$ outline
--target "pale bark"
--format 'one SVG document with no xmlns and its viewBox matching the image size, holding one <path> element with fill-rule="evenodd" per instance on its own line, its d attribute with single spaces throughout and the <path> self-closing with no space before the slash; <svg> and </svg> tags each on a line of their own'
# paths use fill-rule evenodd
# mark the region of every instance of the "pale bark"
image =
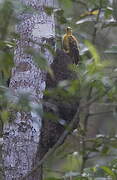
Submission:
<svg viewBox="0 0 117 180">
<path fill-rule="evenodd" d="M 17 101 L 17 97 L 22 93 L 29 93 L 29 98 L 31 104 L 35 109 L 43 96 L 43 91 L 45 88 L 44 73 L 34 64 L 33 57 L 25 52 L 26 47 L 33 47 L 37 52 L 41 51 L 39 44 L 43 44 L 47 42 L 51 38 L 52 42 L 55 35 L 55 29 L 54 18 L 53 14 L 48 16 L 44 11 L 43 6 L 53 6 L 53 0 L 19 0 L 25 4 L 31 6 L 37 10 L 33 13 L 23 13 L 19 15 L 21 21 L 19 25 L 17 25 L 17 31 L 20 35 L 20 39 L 17 42 L 16 48 L 14 54 L 14 58 L 15 66 L 12 71 L 12 77 L 10 83 L 10 89 L 14 96 L 14 99 L 12 99 L 13 104 Z M 41 123 L 41 118 L 37 112 L 33 109 L 32 111 L 27 113 L 25 112 L 17 112 L 16 118 L 12 123 L 5 125 L 4 130 L 4 136 L 3 155 L 5 174 L 5 180 L 19 180 L 22 176 L 26 175 L 28 171 L 30 171 L 34 164 L 33 161 L 35 157 L 40 137 L 40 132 L 42 121 Z M 53 58 L 49 51 L 45 50 L 45 56 L 50 64 Z M 34 176 L 27 179 L 35 179 Z"/>
</svg>

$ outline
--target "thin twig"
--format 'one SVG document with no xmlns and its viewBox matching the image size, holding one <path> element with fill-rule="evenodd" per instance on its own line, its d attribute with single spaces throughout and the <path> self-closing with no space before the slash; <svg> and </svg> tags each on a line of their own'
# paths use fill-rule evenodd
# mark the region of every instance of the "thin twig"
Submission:
<svg viewBox="0 0 117 180">
<path fill-rule="evenodd" d="M 81 159 L 83 159 L 81 167 L 81 174 L 82 174 L 85 167 L 86 162 L 88 157 L 86 153 L 86 144 L 85 139 L 87 130 L 88 122 L 90 107 L 91 106 L 87 106 L 87 110 L 84 121 L 84 132 L 85 132 L 82 138 L 82 150 L 83 158 Z M 90 87 L 88 96 L 87 96 L 86 100 L 89 101 L 90 100 L 93 88 L 94 87 Z"/>
<path fill-rule="evenodd" d="M 95 44 L 97 32 L 97 26 L 96 26 L 98 23 L 100 19 L 100 15 L 102 7 L 102 0 L 100 0 L 100 6 L 99 11 L 97 15 L 97 17 L 95 23 L 93 35 L 93 41 L 92 39 L 93 44 Z"/>
</svg>

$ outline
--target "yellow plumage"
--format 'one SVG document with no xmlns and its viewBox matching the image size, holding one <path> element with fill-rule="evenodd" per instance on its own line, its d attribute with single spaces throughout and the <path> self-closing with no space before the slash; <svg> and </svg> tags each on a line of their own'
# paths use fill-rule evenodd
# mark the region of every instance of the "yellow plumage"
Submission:
<svg viewBox="0 0 117 180">
<path fill-rule="evenodd" d="M 78 42 L 76 38 L 74 38 L 76 37 L 72 35 L 72 29 L 69 27 L 68 26 L 66 34 L 63 36 L 62 43 L 63 50 L 73 59 L 73 63 L 78 64 L 79 60 L 80 60 L 79 55 Z"/>
</svg>

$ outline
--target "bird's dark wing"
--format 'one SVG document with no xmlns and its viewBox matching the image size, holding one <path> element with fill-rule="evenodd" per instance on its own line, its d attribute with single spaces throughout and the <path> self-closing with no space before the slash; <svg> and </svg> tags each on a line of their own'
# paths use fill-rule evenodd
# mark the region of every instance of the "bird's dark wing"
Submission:
<svg viewBox="0 0 117 180">
<path fill-rule="evenodd" d="M 73 63 L 78 64 L 80 60 L 79 51 L 78 47 L 78 43 L 76 39 L 74 37 L 70 36 L 69 39 L 69 46 L 70 52 L 69 53 L 73 60 Z"/>
</svg>

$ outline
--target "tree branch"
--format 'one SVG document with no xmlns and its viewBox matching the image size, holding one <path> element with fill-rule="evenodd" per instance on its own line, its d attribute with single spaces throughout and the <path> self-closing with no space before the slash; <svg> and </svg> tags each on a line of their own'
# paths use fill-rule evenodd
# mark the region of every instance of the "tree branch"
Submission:
<svg viewBox="0 0 117 180">
<path fill-rule="evenodd" d="M 82 159 L 83 159 L 81 167 L 81 175 L 83 172 L 83 168 L 84 170 L 85 164 L 86 162 L 88 157 L 86 151 L 86 144 L 85 139 L 87 130 L 88 122 L 90 107 L 91 106 L 87 106 L 87 110 L 84 121 L 84 135 L 82 137 L 82 151 L 83 155 Z M 86 97 L 87 102 L 90 100 L 93 88 L 92 86 L 91 88 L 90 86 L 89 91 L 87 98 Z"/>
<path fill-rule="evenodd" d="M 26 180 L 26 178 L 28 178 L 31 174 L 32 176 L 32 173 L 36 171 L 44 162 L 54 151 L 55 153 L 55 151 L 64 141 L 67 136 L 68 136 L 69 132 L 73 130 L 73 127 L 76 122 L 78 123 L 78 126 L 80 121 L 79 114 L 79 113 L 82 109 L 87 107 L 88 106 L 89 106 L 94 102 L 100 98 L 100 96 L 97 96 L 91 100 L 84 105 L 83 106 L 79 106 L 75 115 L 74 116 L 73 120 L 71 122 L 68 126 L 67 128 L 61 136 L 57 142 L 53 147 L 53 148 L 48 151 L 45 155 L 39 162 L 37 166 L 35 167 L 30 171 L 29 172 L 27 175 L 19 179 L 22 180 Z M 89 98 L 91 95 L 91 91 L 92 91 L 90 88 L 88 99 L 87 100 L 91 99 Z M 107 92 L 111 89 L 109 89 L 105 92 L 104 93 L 104 94 L 109 93 Z"/>
<path fill-rule="evenodd" d="M 80 108 L 79 106 L 77 110 L 77 111 L 73 119 L 70 124 L 69 124 L 67 128 L 61 136 L 57 142 L 53 147 L 53 148 L 48 151 L 43 158 L 39 161 L 38 165 L 31 170 L 27 175 L 20 179 L 21 180 L 26 180 L 26 178 L 28 178 L 31 174 L 32 176 L 32 173 L 36 171 L 44 162 L 58 147 L 62 144 L 67 136 L 70 132 L 71 130 L 72 132 L 75 123 L 78 123 L 79 125 L 80 118 L 79 117 L 79 113 L 81 109 Z"/>
<path fill-rule="evenodd" d="M 100 4 L 99 11 L 97 15 L 97 17 L 95 23 L 93 35 L 93 39 L 92 40 L 93 44 L 95 44 L 97 32 L 97 28 L 96 25 L 98 24 L 100 17 L 100 15 L 102 7 L 102 0 L 100 0 Z"/>
</svg>

